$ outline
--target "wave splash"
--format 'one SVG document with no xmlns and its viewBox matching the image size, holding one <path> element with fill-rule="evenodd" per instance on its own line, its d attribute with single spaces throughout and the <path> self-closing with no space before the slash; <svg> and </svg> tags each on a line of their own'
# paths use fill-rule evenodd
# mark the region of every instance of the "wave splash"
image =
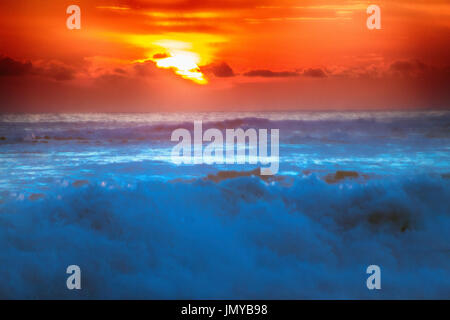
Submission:
<svg viewBox="0 0 450 320">
<path fill-rule="evenodd" d="M 228 179 L 197 179 L 191 182 L 145 182 L 129 188 L 107 188 L 93 183 L 52 189 L 45 198 L 30 200 L 6 199 L 0 207 L 0 298 L 142 298 L 221 299 L 376 298 L 450 298 L 450 260 L 448 238 L 450 228 L 449 179 L 417 176 L 392 179 L 372 180 L 361 183 L 349 179 L 330 184 L 313 174 L 305 177 L 294 177 L 289 185 L 276 181 L 266 181 L 250 176 L 234 176 Z M 66 267 L 72 264 L 80 265 L 82 272 L 82 290 L 76 292 L 65 289 Z M 382 290 L 375 292 L 367 290 L 365 268 L 372 264 L 380 265 L 382 272 Z"/>
</svg>

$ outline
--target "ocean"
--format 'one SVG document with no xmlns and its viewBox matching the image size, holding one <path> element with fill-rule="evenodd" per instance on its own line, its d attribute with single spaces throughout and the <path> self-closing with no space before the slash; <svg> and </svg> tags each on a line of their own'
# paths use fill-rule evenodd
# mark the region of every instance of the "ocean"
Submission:
<svg viewBox="0 0 450 320">
<path fill-rule="evenodd" d="M 0 114 L 0 298 L 38 298 L 85 299 L 90 298 L 191 299 L 319 299 L 450 298 L 450 118 L 450 111 L 351 111 L 345 112 L 258 112 L 59 114 Z M 193 123 L 202 120 L 204 128 L 279 129 L 279 170 L 275 176 L 259 176 L 259 164 L 175 164 L 170 154 L 175 143 L 171 141 L 171 133 L 179 127 L 193 131 Z M 82 291 L 69 291 L 66 287 L 66 267 L 72 264 L 79 265 L 82 271 Z M 382 290 L 368 291 L 366 267 L 373 264 L 380 266 L 382 273 Z"/>
</svg>

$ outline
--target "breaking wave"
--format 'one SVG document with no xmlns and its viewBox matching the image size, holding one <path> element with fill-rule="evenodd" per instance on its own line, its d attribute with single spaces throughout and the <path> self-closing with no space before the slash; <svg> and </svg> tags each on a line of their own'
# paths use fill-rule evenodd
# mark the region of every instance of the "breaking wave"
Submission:
<svg viewBox="0 0 450 320">
<path fill-rule="evenodd" d="M 161 141 L 166 142 L 170 137 L 171 132 L 178 128 L 192 129 L 194 121 L 202 120 L 205 130 L 209 128 L 217 128 L 222 131 L 228 128 L 267 128 L 280 128 L 283 132 L 280 140 L 287 143 L 294 143 L 305 142 L 305 139 L 316 139 L 334 142 L 366 139 L 381 138 L 389 139 L 396 138 L 404 139 L 409 137 L 413 139 L 450 138 L 450 111 L 429 111 L 427 112 L 306 112 L 250 113 L 212 113 L 208 115 L 200 113 L 176 114 L 54 114 L 29 115 L 0 114 L 0 143 L 27 142 L 35 140 L 48 141 L 97 140 L 104 141 L 112 140 L 151 141 Z"/>
<path fill-rule="evenodd" d="M 131 187 L 108 187 L 95 182 L 51 188 L 44 197 L 17 199 L 7 198 L 0 205 L 0 298 L 146 298 L 223 299 L 370 298 L 450 298 L 450 246 L 448 240 L 450 225 L 450 179 L 418 175 L 357 182 L 345 177 L 335 183 L 328 183 L 315 175 L 292 177 L 288 185 L 279 181 L 264 181 L 256 176 L 222 175 L 222 179 L 196 179 L 190 182 L 143 182 Z M 80 265 L 82 272 L 82 290 L 76 292 L 65 289 L 66 267 L 72 264 Z M 375 292 L 366 289 L 366 266 L 378 264 L 382 271 L 382 290 Z"/>
</svg>

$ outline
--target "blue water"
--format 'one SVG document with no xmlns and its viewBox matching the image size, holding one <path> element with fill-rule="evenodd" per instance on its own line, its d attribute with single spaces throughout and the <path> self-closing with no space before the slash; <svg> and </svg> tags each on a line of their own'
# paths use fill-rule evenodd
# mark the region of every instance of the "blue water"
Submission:
<svg viewBox="0 0 450 320">
<path fill-rule="evenodd" d="M 312 298 L 450 298 L 450 201 L 450 111 L 428 111 L 424 112 L 333 112 L 102 114 L 5 114 L 0 117 L 0 298 Z M 172 162 L 170 135 L 175 128 L 193 129 L 193 120 L 202 120 L 205 128 L 280 129 L 280 165 L 278 174 L 268 180 L 249 174 L 260 165 L 177 165 Z M 65 286 L 65 268 L 71 264 L 80 265 L 83 276 L 81 291 L 68 291 Z M 366 287 L 366 266 L 376 264 L 382 268 L 382 291 L 369 291 Z"/>
</svg>

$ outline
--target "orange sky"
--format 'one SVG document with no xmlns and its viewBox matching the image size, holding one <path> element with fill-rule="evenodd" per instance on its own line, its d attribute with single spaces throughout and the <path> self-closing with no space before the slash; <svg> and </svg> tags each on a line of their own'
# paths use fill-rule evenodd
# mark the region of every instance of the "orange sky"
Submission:
<svg viewBox="0 0 450 320">
<path fill-rule="evenodd" d="M 0 5 L 0 111 L 169 111 L 204 110 L 371 109 L 450 108 L 450 2 L 446 0 L 377 0 L 373 1 L 315 0 L 217 0 L 197 1 L 191 0 L 71 1 L 1 0 Z M 366 26 L 366 9 L 370 3 L 381 6 L 381 30 L 368 30 Z M 81 30 L 67 30 L 65 9 L 73 3 L 81 7 Z"/>
</svg>

